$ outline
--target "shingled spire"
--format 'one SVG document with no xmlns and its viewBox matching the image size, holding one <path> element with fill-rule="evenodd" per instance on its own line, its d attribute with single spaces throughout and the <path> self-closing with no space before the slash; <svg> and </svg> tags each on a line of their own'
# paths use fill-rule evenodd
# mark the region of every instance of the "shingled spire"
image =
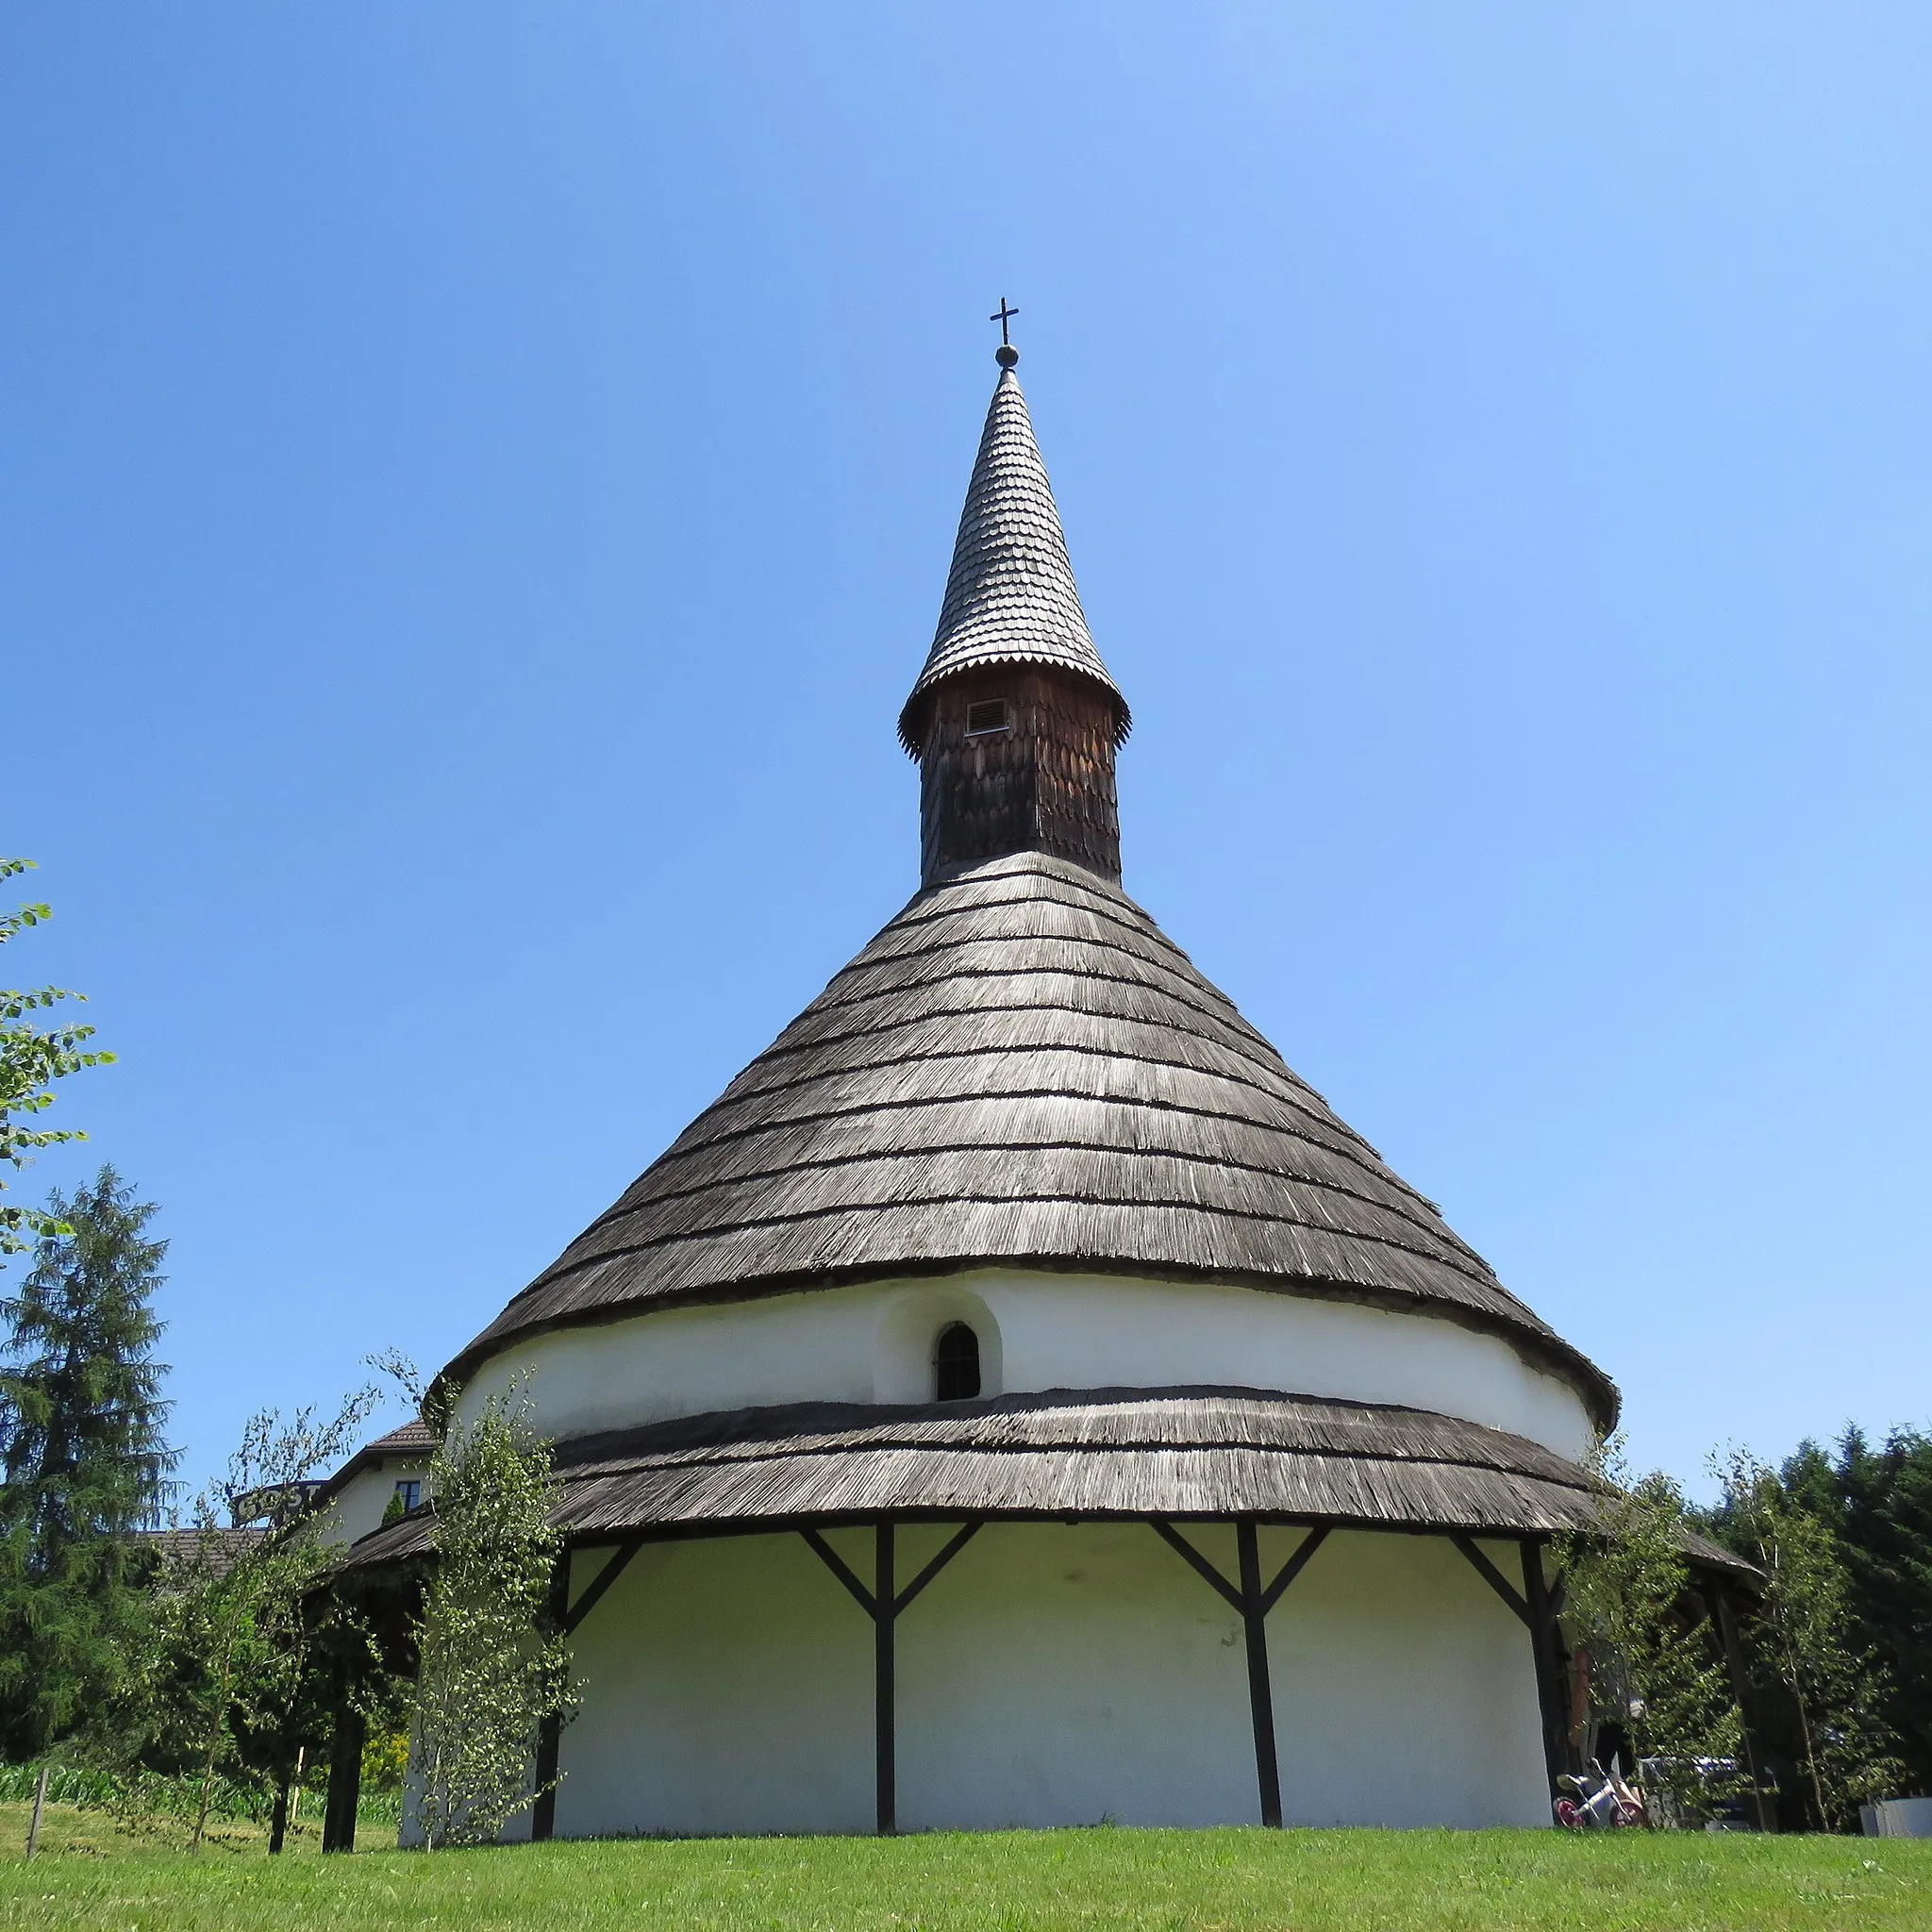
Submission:
<svg viewBox="0 0 1932 1932">
<path fill-rule="evenodd" d="M 1078 595 L 1062 529 L 1016 375 L 1017 350 L 1001 346 L 1001 367 L 967 492 L 935 641 L 898 723 L 901 739 L 922 764 L 923 878 L 928 884 L 959 866 L 1025 849 L 1051 852 L 1116 880 L 1120 874 L 1113 754 L 1129 728 L 1130 711 L 1093 644 Z"/>
</svg>

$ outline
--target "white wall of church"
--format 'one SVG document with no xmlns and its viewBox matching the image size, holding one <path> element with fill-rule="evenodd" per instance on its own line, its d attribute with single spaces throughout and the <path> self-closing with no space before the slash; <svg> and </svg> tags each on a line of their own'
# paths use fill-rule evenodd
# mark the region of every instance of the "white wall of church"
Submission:
<svg viewBox="0 0 1932 1932">
<path fill-rule="evenodd" d="M 901 1828 L 1257 1823 L 1258 1814 L 1244 1649 L 1235 1614 L 1143 1524 L 995 1524 L 984 1529 L 898 1623 L 898 1793 Z M 560 1835 L 871 1830 L 874 1819 L 872 1624 L 797 1536 L 775 1535 L 657 1545 L 642 1550 L 575 1637 L 575 1664 L 588 1693 L 563 1741 L 556 1824 Z M 1467 1825 L 1548 1824 L 1530 1651 L 1522 1626 L 1443 1539 L 1337 1532 L 1270 1616 L 1269 1634 L 1285 1814 L 1291 1824 Z M 900 1529 L 899 1574 L 908 1577 L 949 1532 L 939 1525 Z M 1198 1524 L 1190 1533 L 1232 1574 L 1232 1530 Z M 860 1575 L 872 1573 L 869 1532 L 831 1534 Z M 1272 1570 L 1294 1547 L 1299 1532 L 1263 1530 L 1263 1565 Z M 588 1552 L 575 1560 L 579 1589 L 604 1557 Z"/>
<path fill-rule="evenodd" d="M 1438 1318 L 1239 1287 L 987 1270 L 927 1281 L 867 1284 L 721 1305 L 674 1308 L 534 1338 L 486 1363 L 463 1396 L 464 1414 L 525 1369 L 542 1429 L 560 1438 L 713 1410 L 801 1401 L 913 1402 L 932 1399 L 930 1348 L 941 1326 L 964 1319 L 978 1332 L 986 1393 L 1109 1387 L 1234 1386 L 1407 1405 L 1518 1433 L 1573 1458 L 1590 1446 L 1591 1426 L 1580 1396 L 1566 1383 L 1531 1366 L 1504 1341 Z"/>
</svg>

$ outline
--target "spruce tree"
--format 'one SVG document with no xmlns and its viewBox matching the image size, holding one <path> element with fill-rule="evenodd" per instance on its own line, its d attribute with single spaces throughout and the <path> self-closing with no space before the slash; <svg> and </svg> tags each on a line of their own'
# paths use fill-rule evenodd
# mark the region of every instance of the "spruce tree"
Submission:
<svg viewBox="0 0 1932 1932">
<path fill-rule="evenodd" d="M 1904 1791 L 1932 1791 L 1932 1434 L 1896 1428 L 1875 1445 L 1857 1428 L 1846 1428 L 1833 1456 L 1815 1443 L 1807 1441 L 1781 1466 L 1781 1480 L 1793 1500 L 1831 1525 L 1837 1534 L 1840 1556 L 1850 1576 L 1857 1642 L 1874 1651 L 1887 1669 L 1886 1711 L 1905 1770 Z"/>
<path fill-rule="evenodd" d="M 162 1328 L 151 1306 L 166 1244 L 145 1233 L 155 1210 L 109 1166 L 89 1186 L 49 1197 L 48 1217 L 64 1231 L 43 1234 L 20 1290 L 0 1302 L 8 1331 L 0 1349 L 0 1746 L 12 1757 L 37 1757 L 106 1707 L 124 1670 L 142 1616 L 142 1559 L 131 1533 L 156 1517 L 175 1457 L 162 1435 L 168 1407 L 158 1391 L 165 1370 L 151 1356 Z"/>
</svg>

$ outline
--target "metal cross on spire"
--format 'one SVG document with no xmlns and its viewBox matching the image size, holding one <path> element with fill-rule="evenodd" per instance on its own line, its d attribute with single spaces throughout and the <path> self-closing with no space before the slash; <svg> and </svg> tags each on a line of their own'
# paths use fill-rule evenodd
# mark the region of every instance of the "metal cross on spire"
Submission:
<svg viewBox="0 0 1932 1932">
<path fill-rule="evenodd" d="M 995 358 L 1005 367 L 1009 369 L 1018 361 L 1018 353 L 1010 344 L 1009 323 L 1021 311 L 1009 306 L 1003 294 L 999 309 L 988 318 L 1000 324 L 1002 332 L 1002 345 Z"/>
</svg>

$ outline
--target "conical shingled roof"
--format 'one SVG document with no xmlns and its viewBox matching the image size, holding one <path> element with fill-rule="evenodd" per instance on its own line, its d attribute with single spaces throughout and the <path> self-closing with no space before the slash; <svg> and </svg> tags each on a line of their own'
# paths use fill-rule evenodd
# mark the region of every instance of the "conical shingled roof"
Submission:
<svg viewBox="0 0 1932 1932">
<path fill-rule="evenodd" d="M 961 516 L 935 641 L 899 720 L 900 736 L 909 751 L 918 751 L 919 715 L 924 694 L 941 679 L 972 666 L 1032 660 L 1057 664 L 1094 679 L 1113 695 L 1123 738 L 1130 722 L 1128 707 L 1105 667 L 1087 625 L 1054 499 L 1016 375 L 1004 367 L 990 406 Z"/>
<path fill-rule="evenodd" d="M 1504 1336 L 1571 1380 L 1606 1422 L 1617 1404 L 1607 1378 L 1505 1290 L 1483 1260 L 1324 1103 L 1120 888 L 1068 861 L 1025 852 L 976 867 L 919 894 L 630 1189 L 444 1373 L 458 1377 L 519 1336 L 669 1306 L 988 1265 L 1230 1281 L 1430 1312 Z"/>
</svg>

